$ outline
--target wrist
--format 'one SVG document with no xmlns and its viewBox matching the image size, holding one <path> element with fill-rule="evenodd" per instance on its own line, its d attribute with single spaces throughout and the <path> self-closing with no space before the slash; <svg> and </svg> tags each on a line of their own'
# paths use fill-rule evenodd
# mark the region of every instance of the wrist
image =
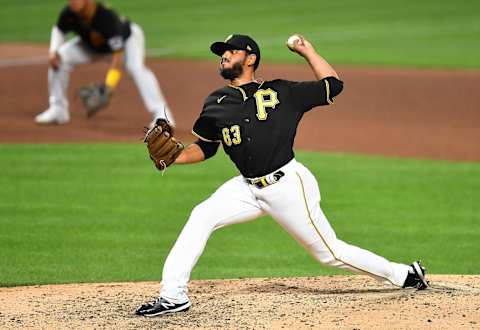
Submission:
<svg viewBox="0 0 480 330">
<path fill-rule="evenodd" d="M 108 70 L 107 75 L 105 79 L 105 85 L 112 90 L 115 89 L 121 79 L 122 73 L 119 69 L 114 68 Z"/>
</svg>

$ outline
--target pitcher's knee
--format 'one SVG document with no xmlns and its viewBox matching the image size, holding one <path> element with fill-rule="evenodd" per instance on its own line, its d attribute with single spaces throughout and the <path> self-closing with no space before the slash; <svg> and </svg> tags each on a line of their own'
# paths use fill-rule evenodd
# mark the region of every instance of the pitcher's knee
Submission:
<svg viewBox="0 0 480 330">
<path fill-rule="evenodd" d="M 338 262 L 338 261 L 332 253 L 328 251 L 323 251 L 315 254 L 315 258 L 321 263 L 328 266 L 335 267 Z"/>
<path fill-rule="evenodd" d="M 328 266 L 336 267 L 342 264 L 341 259 L 341 250 L 338 244 L 334 243 L 327 246 L 323 241 L 319 241 L 310 245 L 309 249 L 313 256 L 321 263 Z"/>
<path fill-rule="evenodd" d="M 196 223 L 200 222 L 203 228 L 213 231 L 221 227 L 219 224 L 221 222 L 221 218 L 219 215 L 212 212 L 213 206 L 209 203 L 204 203 L 197 205 L 192 211 L 189 218 L 189 222 Z"/>
<path fill-rule="evenodd" d="M 207 208 L 208 207 L 203 206 L 203 202 L 202 204 L 199 204 L 192 209 L 190 216 L 190 218 L 202 218 L 206 212 Z"/>
<path fill-rule="evenodd" d="M 189 219 L 189 221 L 201 221 L 205 223 L 205 225 L 207 225 L 209 221 L 209 220 L 213 218 L 211 213 L 210 210 L 211 210 L 206 203 L 202 203 L 196 206 L 195 206 L 191 212 Z"/>
</svg>

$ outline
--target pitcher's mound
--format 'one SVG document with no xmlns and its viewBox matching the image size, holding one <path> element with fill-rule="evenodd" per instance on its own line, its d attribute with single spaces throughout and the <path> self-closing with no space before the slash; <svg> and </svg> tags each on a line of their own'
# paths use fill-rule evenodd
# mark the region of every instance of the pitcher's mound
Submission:
<svg viewBox="0 0 480 330">
<path fill-rule="evenodd" d="M 152 318 L 134 316 L 135 308 L 158 294 L 159 283 L 146 282 L 142 283 L 79 284 L 0 288 L 0 328 L 70 328 L 75 329 L 82 328 L 143 329 L 147 328 L 178 329 L 208 328 L 213 329 L 256 329 L 343 328 L 347 329 L 424 328 L 440 329 L 477 328 L 480 324 L 480 276 L 430 275 L 431 287 L 423 291 L 398 289 L 388 285 L 384 285 L 364 276 L 328 276 L 308 278 L 243 279 L 231 280 L 211 280 L 191 281 L 190 294 L 193 304 L 190 311 Z"/>
</svg>

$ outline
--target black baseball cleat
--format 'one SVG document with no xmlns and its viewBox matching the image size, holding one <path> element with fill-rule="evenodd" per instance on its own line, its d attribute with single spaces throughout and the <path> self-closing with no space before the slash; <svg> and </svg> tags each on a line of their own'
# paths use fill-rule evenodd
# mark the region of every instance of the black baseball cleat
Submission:
<svg viewBox="0 0 480 330">
<path fill-rule="evenodd" d="M 406 279 L 404 284 L 401 288 L 415 288 L 419 290 L 423 290 L 427 288 L 429 286 L 428 283 L 425 278 L 426 269 L 422 266 L 421 265 L 419 261 L 415 261 L 410 265 L 411 269 L 409 271 Z"/>
<path fill-rule="evenodd" d="M 183 311 L 187 311 L 191 305 L 190 301 L 180 304 L 173 303 L 162 297 L 157 297 L 154 301 L 148 302 L 139 307 L 135 312 L 136 315 L 151 317 L 165 314 Z"/>
</svg>

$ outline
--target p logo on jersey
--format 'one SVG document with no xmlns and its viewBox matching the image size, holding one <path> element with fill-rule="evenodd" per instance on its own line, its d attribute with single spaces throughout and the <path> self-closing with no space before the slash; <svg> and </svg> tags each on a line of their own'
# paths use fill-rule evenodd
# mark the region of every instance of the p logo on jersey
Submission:
<svg viewBox="0 0 480 330">
<path fill-rule="evenodd" d="M 255 92 L 254 96 L 256 101 L 257 109 L 257 118 L 262 121 L 267 119 L 268 114 L 266 109 L 269 108 L 275 109 L 276 105 L 280 103 L 277 96 L 277 92 L 270 88 L 266 89 L 260 89 Z"/>
</svg>

